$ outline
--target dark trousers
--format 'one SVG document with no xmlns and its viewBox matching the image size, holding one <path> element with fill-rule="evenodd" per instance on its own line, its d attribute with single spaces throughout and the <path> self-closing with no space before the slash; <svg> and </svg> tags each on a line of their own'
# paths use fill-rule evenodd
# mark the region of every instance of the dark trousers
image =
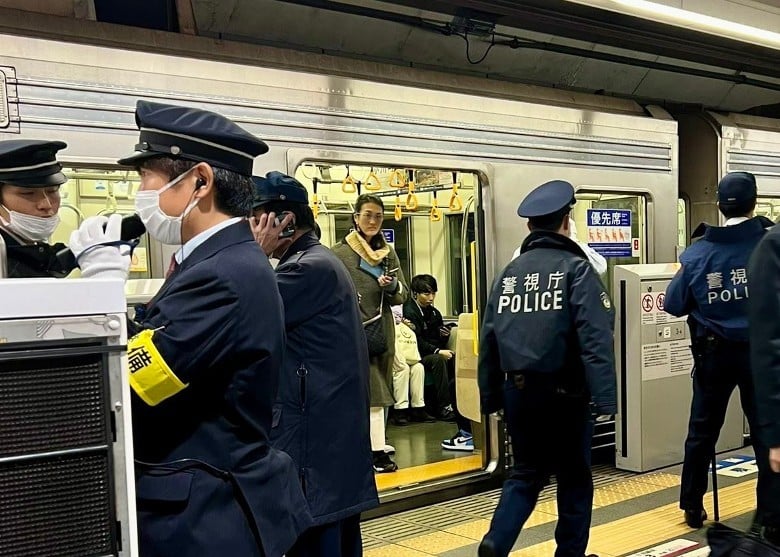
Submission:
<svg viewBox="0 0 780 557">
<path fill-rule="evenodd" d="M 751 437 L 759 470 L 757 486 L 757 521 L 764 525 L 780 526 L 780 475 L 773 473 L 768 464 L 768 449 L 761 443 L 755 427 L 755 395 L 751 372 L 748 343 L 729 342 L 713 336 L 695 339 L 693 345 L 695 364 L 693 375 L 693 395 L 681 482 L 680 508 L 694 510 L 703 508 L 703 497 L 708 487 L 708 471 L 720 430 L 724 422 L 729 400 L 735 387 L 739 387 L 741 406 L 751 428 Z"/>
<path fill-rule="evenodd" d="M 358 514 L 333 523 L 312 527 L 301 535 L 292 549 L 286 553 L 286 557 L 359 557 L 363 556 L 360 523 L 360 515 Z"/>
<path fill-rule="evenodd" d="M 425 369 L 426 376 L 431 377 L 433 384 L 433 392 L 435 403 L 429 406 L 429 413 L 435 416 L 439 416 L 444 408 L 451 405 L 455 414 L 455 421 L 460 430 L 471 433 L 471 422 L 457 411 L 457 405 L 454 368 L 454 359 L 446 360 L 438 354 L 425 355 L 421 360 Z"/>
<path fill-rule="evenodd" d="M 432 415 L 439 416 L 442 410 L 451 404 L 449 384 L 447 370 L 447 363 L 442 356 L 435 354 L 424 355 L 421 360 L 425 370 L 426 382 L 432 384 L 433 400 L 429 406 Z"/>
<path fill-rule="evenodd" d="M 518 383 L 513 377 L 506 381 L 504 391 L 504 417 L 511 437 L 514 465 L 505 483 L 486 538 L 493 542 L 498 556 L 504 557 L 508 555 L 524 524 L 534 509 L 540 492 L 549 481 L 549 476 L 555 473 L 557 480 L 558 521 L 555 532 L 557 547 L 555 557 L 583 557 L 588 543 L 593 497 L 593 487 L 590 466 L 593 421 L 588 402 L 583 396 L 570 396 L 557 393 L 549 376 L 535 376 L 523 375 L 523 381 Z"/>
</svg>

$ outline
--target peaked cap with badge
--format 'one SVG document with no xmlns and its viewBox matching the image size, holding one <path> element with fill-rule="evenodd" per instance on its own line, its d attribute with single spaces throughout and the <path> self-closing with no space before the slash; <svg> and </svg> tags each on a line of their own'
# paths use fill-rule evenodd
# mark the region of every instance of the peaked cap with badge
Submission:
<svg viewBox="0 0 780 557">
<path fill-rule="evenodd" d="M 565 208 L 574 206 L 575 202 L 575 192 L 573 186 L 568 182 L 561 180 L 554 180 L 545 183 L 532 190 L 521 203 L 517 210 L 518 216 L 526 218 L 536 218 L 553 214 Z"/>
<path fill-rule="evenodd" d="M 252 179 L 255 190 L 253 209 L 256 209 L 268 203 L 276 201 L 286 201 L 294 203 L 308 204 L 308 193 L 304 186 L 296 179 L 277 171 L 268 172 L 265 177 L 253 176 Z"/>
<path fill-rule="evenodd" d="M 203 162 L 247 176 L 251 176 L 255 157 L 268 152 L 268 146 L 262 141 L 222 115 L 196 108 L 172 105 L 139 100 L 136 106 L 135 119 L 140 131 L 139 143 L 135 145 L 136 153 L 117 162 L 126 166 L 137 166 L 147 159 L 161 156 Z"/>
<path fill-rule="evenodd" d="M 56 159 L 56 153 L 60 150 L 66 148 L 67 144 L 61 141 L 31 140 L 13 139 L 15 140 L 0 141 L 0 184 L 6 183 L 15 186 L 29 188 L 42 188 L 63 185 L 67 180 L 60 164 Z"/>
</svg>

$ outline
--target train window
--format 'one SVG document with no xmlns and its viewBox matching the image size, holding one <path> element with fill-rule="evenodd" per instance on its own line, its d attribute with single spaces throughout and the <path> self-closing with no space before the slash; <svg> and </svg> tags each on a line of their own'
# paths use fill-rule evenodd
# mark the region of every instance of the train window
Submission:
<svg viewBox="0 0 780 557">
<path fill-rule="evenodd" d="M 578 241 L 587 244 L 606 259 L 608 270 L 602 277 L 612 293 L 612 269 L 617 265 L 646 263 L 646 243 L 647 236 L 646 209 L 646 199 L 643 195 L 590 191 L 578 191 L 576 197 L 578 202 L 575 206 L 572 216 L 575 222 Z"/>
<path fill-rule="evenodd" d="M 60 242 L 67 243 L 72 231 L 78 228 L 85 218 L 96 215 L 107 215 L 112 213 L 129 214 L 134 213 L 134 194 L 140 182 L 135 172 L 124 170 L 98 169 L 78 166 L 63 169 L 63 173 L 68 177 L 68 182 L 61 187 L 61 204 L 59 213 L 61 221 L 52 238 L 53 243 Z M 134 251 L 129 278 L 133 279 L 150 278 L 151 274 L 149 254 L 149 235 L 145 235 Z M 78 269 L 69 276 L 78 276 Z"/>
<path fill-rule="evenodd" d="M 780 221 L 780 198 L 764 197 L 758 197 L 756 205 L 755 214 L 766 217 L 775 222 Z"/>
<path fill-rule="evenodd" d="M 295 170 L 295 177 L 308 188 L 311 197 L 316 192 L 317 221 L 321 229 L 323 244 L 332 246 L 341 241 L 352 228 L 355 203 L 359 193 L 370 193 L 382 198 L 384 205 L 383 231 L 394 243 L 407 284 L 418 274 L 431 274 L 437 279 L 438 291 L 434 304 L 442 313 L 446 323 L 457 324 L 457 316 L 469 301 L 471 295 L 464 295 L 463 275 L 467 277 L 466 289 L 471 287 L 470 244 L 475 239 L 473 198 L 479 185 L 478 175 L 450 169 L 358 165 L 320 161 L 306 161 Z M 488 460 L 483 449 L 484 434 L 474 435 L 473 450 L 448 450 L 442 447 L 442 440 L 455 437 L 459 430 L 455 423 L 438 419 L 430 424 L 408 420 L 412 414 L 391 407 L 386 432 L 388 443 L 396 450 L 393 458 L 400 468 L 397 472 L 377 475 L 377 485 L 380 491 L 396 490 L 445 477 L 475 472 L 484 468 Z M 449 400 L 438 400 L 451 394 L 436 391 L 433 371 L 426 368 L 424 380 L 424 401 L 427 414 L 452 420 L 444 410 Z M 475 381 L 470 398 L 478 402 L 478 390 Z M 450 343 L 455 348 L 458 330 L 454 327 Z M 466 254 L 464 260 L 462 244 L 465 221 Z M 472 422 L 473 429 L 485 427 Z"/>
</svg>

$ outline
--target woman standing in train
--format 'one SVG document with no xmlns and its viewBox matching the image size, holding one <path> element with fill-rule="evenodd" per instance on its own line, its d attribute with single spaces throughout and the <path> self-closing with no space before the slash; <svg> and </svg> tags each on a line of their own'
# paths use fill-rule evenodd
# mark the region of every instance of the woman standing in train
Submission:
<svg viewBox="0 0 780 557">
<path fill-rule="evenodd" d="M 67 247 L 63 244 L 49 245 L 48 241 L 59 223 L 60 186 L 67 181 L 56 158 L 56 152 L 66 147 L 66 143 L 59 141 L 19 140 L 0 141 L 0 239 L 5 245 L 6 259 L 0 262 L 0 278 L 64 277 L 72 270 L 63 266 L 55 256 L 58 251 Z"/>
<path fill-rule="evenodd" d="M 369 327 L 381 328 L 385 343 L 380 353 L 369 344 L 370 362 L 370 430 L 374 470 L 379 473 L 397 471 L 397 466 L 384 451 L 385 439 L 385 425 L 384 408 L 393 404 L 394 400 L 391 392 L 393 359 L 395 351 L 395 336 L 394 321 L 391 306 L 403 303 L 407 296 L 407 290 L 397 254 L 391 246 L 386 243 L 381 233 L 384 214 L 384 205 L 381 198 L 368 194 L 358 196 L 353 217 L 354 229 L 338 244 L 333 247 L 333 251 L 346 267 L 358 292 L 360 309 L 365 324 Z"/>
</svg>

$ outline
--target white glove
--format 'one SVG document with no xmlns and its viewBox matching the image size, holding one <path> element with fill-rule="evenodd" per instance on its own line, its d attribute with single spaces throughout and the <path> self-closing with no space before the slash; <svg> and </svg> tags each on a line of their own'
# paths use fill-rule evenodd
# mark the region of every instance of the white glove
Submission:
<svg viewBox="0 0 780 557">
<path fill-rule="evenodd" d="M 93 247 L 102 244 L 119 241 L 121 237 L 122 215 L 114 214 L 109 217 L 101 216 L 88 217 L 77 230 L 71 233 L 68 245 L 78 262 L 83 278 L 119 278 L 126 280 L 129 272 L 130 260 L 130 246 L 107 246 Z"/>
</svg>

